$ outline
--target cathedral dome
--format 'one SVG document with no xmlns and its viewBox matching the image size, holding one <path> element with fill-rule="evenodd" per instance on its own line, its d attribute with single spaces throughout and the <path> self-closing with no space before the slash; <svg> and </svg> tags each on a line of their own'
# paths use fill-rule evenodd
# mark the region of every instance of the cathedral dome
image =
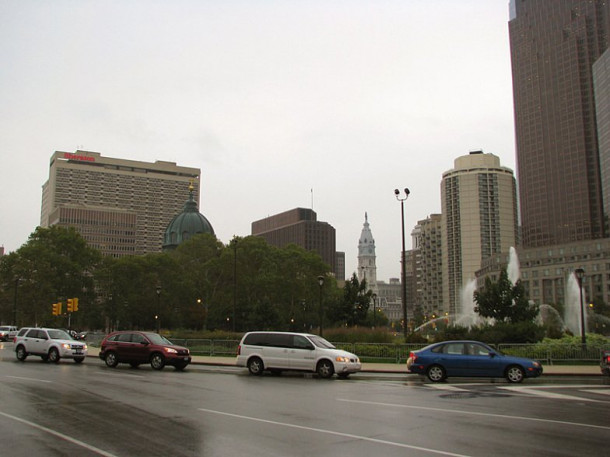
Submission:
<svg viewBox="0 0 610 457">
<path fill-rule="evenodd" d="M 164 235 L 163 250 L 169 250 L 174 249 L 180 244 L 195 235 L 200 234 L 210 234 L 214 235 L 214 231 L 210 223 L 205 216 L 198 212 L 198 208 L 193 196 L 193 192 L 194 188 L 192 184 L 189 187 L 189 198 L 186 202 L 181 213 L 175 216 L 169 224 Z"/>
</svg>

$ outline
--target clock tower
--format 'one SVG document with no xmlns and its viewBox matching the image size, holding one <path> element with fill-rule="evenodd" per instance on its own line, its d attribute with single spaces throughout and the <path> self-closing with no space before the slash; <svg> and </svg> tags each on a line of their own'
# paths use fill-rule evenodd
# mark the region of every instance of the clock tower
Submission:
<svg viewBox="0 0 610 457">
<path fill-rule="evenodd" d="M 367 212 L 365 213 L 365 219 L 358 245 L 358 278 L 360 282 L 366 279 L 367 288 L 372 290 L 377 293 L 376 263 L 375 244 L 369 225 Z"/>
</svg>

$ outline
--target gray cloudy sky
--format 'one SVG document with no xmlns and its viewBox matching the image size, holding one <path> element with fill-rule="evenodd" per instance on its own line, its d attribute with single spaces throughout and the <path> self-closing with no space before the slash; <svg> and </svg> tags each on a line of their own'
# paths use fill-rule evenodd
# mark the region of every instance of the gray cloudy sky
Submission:
<svg viewBox="0 0 610 457">
<path fill-rule="evenodd" d="M 357 245 L 366 211 L 377 245 L 378 279 L 400 277 L 400 205 L 394 198 L 393 189 L 409 187 L 412 192 L 405 206 L 408 250 L 411 244 L 410 233 L 417 221 L 440 211 L 440 180 L 455 158 L 477 149 L 500 156 L 501 164 L 515 169 L 514 136 L 508 26 L 508 0 L 149 0 L 63 1 L 0 0 L 0 244 L 9 252 L 21 246 L 40 221 L 41 187 L 48 177 L 49 158 L 55 150 L 72 152 L 79 148 L 99 152 L 105 156 L 147 161 L 164 160 L 202 169 L 201 211 L 211 221 L 221 242 L 249 234 L 252 221 L 297 207 L 311 207 L 312 201 L 319 220 L 329 222 L 337 231 L 337 250 L 346 252 L 346 276 L 357 269 Z"/>
</svg>

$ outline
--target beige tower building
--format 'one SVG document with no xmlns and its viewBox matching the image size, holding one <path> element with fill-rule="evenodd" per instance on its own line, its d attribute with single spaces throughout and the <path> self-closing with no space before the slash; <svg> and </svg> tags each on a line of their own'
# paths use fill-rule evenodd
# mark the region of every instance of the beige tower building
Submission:
<svg viewBox="0 0 610 457">
<path fill-rule="evenodd" d="M 480 150 L 455 159 L 454 168 L 443 174 L 441 189 L 443 244 L 442 249 L 443 286 L 443 303 L 449 313 L 458 313 L 460 309 L 462 289 L 475 278 L 475 272 L 481 268 L 483 260 L 495 254 L 506 252 L 517 243 L 517 216 L 516 183 L 512 169 L 501 166 L 499 158 L 492 154 L 485 154 Z"/>
<path fill-rule="evenodd" d="M 164 232 L 172 218 L 181 211 L 189 195 L 189 183 L 193 183 L 195 191 L 193 197 L 198 205 L 199 195 L 200 169 L 178 166 L 172 162 L 157 161 L 153 163 L 104 157 L 99 153 L 79 150 L 74 153 L 56 151 L 51 157 L 48 180 L 42 187 L 41 227 L 60 225 L 75 227 L 91 246 L 100 250 L 106 255 L 117 257 L 128 255 L 161 252 Z"/>
<path fill-rule="evenodd" d="M 435 314 L 439 316 L 445 311 L 443 304 L 443 284 L 442 251 L 443 242 L 442 237 L 442 214 L 432 214 L 426 219 L 419 221 L 411 233 L 413 250 L 414 273 L 413 277 L 415 293 L 414 301 L 415 307 L 420 309 L 423 314 L 429 316 Z"/>
</svg>

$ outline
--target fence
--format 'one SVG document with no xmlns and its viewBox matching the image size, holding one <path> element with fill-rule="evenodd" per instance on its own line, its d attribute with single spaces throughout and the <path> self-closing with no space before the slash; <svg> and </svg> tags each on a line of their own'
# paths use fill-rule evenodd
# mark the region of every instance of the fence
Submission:
<svg viewBox="0 0 610 457">
<path fill-rule="evenodd" d="M 557 363 L 599 363 L 602 350 L 610 350 L 610 345 L 602 346 L 595 346 L 589 345 L 585 347 L 578 345 L 554 344 L 497 344 L 496 348 L 505 354 L 533 359 L 549 365 Z M 409 356 L 409 352 L 424 348 L 426 344 L 359 343 L 337 342 L 333 343 L 336 347 L 358 355 L 363 362 L 370 363 L 404 363 Z M 239 340 L 189 339 L 180 339 L 172 338 L 171 340 L 174 344 L 188 347 L 193 355 L 232 357 L 236 355 Z M 87 336 L 87 342 L 94 346 L 98 346 L 105 335 L 100 333 L 92 333 Z"/>
</svg>

